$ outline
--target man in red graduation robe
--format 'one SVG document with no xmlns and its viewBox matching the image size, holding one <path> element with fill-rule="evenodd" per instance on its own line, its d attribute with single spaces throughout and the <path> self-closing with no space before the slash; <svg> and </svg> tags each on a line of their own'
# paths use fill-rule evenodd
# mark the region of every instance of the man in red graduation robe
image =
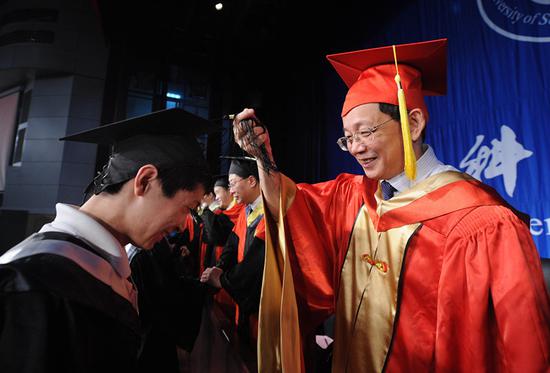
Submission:
<svg viewBox="0 0 550 373">
<path fill-rule="evenodd" d="M 494 190 L 440 162 L 430 147 L 422 142 L 428 116 L 423 95 L 443 94 L 446 89 L 446 39 L 419 43 L 332 55 L 328 58 L 349 87 L 342 111 L 344 136 L 338 140 L 338 145 L 357 159 L 366 176 L 341 174 L 334 180 L 314 185 L 296 184 L 272 167 L 268 168 L 259 163 L 261 184 L 267 210 L 266 259 L 260 312 L 259 365 L 261 370 L 294 372 L 306 369 L 301 352 L 302 337 L 331 313 L 336 315 L 333 366 L 335 372 L 499 371 L 548 372 L 550 360 L 550 307 L 537 252 L 525 222 Z M 260 158 L 260 147 L 251 145 L 244 120 L 254 118 L 254 110 L 246 109 L 235 118 L 234 129 L 236 141 L 248 152 Z M 274 164 L 268 134 L 263 127 L 255 126 L 256 145 L 263 143 L 268 157 Z"/>
</svg>

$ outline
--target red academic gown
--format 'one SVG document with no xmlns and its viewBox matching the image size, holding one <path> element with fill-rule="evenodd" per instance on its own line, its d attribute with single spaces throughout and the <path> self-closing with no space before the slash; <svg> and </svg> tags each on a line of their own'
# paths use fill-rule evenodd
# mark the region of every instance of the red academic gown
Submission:
<svg viewBox="0 0 550 373">
<path fill-rule="evenodd" d="M 396 306 L 392 311 L 389 323 L 390 333 L 379 370 L 390 372 L 491 372 L 496 371 L 539 372 L 548 371 L 550 362 L 550 302 L 545 287 L 538 254 L 526 225 L 492 189 L 468 177 L 444 185 L 428 192 L 421 191 L 407 203 L 380 214 L 378 184 L 362 176 L 343 174 L 331 181 L 313 185 L 295 184 L 283 176 L 283 201 L 278 233 L 271 228 L 268 240 L 261 315 L 259 353 L 261 369 L 290 371 L 304 368 L 303 357 L 292 349 L 292 345 L 301 343 L 300 336 L 293 332 L 293 327 L 305 335 L 332 313 L 336 313 L 338 325 L 340 283 L 344 277 L 353 278 L 346 257 L 360 211 L 367 211 L 370 222 L 377 232 L 386 232 L 407 224 L 420 223 L 406 244 L 401 267 L 393 270 L 399 270 Z M 368 352 L 370 338 L 347 338 L 339 341 L 337 332 L 335 343 L 344 344 L 342 355 L 352 353 L 364 354 L 364 360 L 372 359 Z M 384 276 L 389 264 L 364 255 L 364 266 L 372 266 L 373 272 Z M 339 365 L 333 365 L 333 371 L 350 370 L 350 363 L 341 357 Z M 283 228 L 286 252 L 270 253 L 271 247 L 279 247 Z M 282 302 L 269 299 L 270 293 L 282 298 Z M 281 286 L 272 287 L 273 279 L 279 279 Z M 295 301 L 288 293 L 292 287 L 295 291 Z M 427 181 L 427 185 L 441 176 L 435 175 Z M 379 295 L 371 291 L 368 297 L 375 298 Z M 384 314 L 379 323 L 388 322 Z M 361 320 L 353 320 L 354 328 Z M 375 323 L 366 327 L 376 329 Z M 277 267 L 271 273 L 269 267 Z"/>
</svg>

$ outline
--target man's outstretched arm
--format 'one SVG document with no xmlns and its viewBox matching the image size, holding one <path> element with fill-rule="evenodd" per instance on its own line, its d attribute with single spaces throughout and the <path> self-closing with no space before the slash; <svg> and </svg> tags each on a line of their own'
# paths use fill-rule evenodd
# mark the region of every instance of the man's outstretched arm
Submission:
<svg viewBox="0 0 550 373">
<path fill-rule="evenodd" d="M 253 109 L 245 109 L 235 116 L 233 123 L 233 130 L 236 143 L 246 152 L 257 159 L 258 171 L 259 171 L 260 183 L 266 204 L 264 207 L 268 210 L 275 221 L 278 221 L 279 211 L 279 203 L 281 176 L 278 170 L 269 169 L 262 160 L 263 154 L 267 157 L 273 166 L 275 163 L 271 148 L 269 134 L 266 128 L 259 124 Z M 249 131 L 246 120 L 250 120 L 252 131 Z"/>
</svg>

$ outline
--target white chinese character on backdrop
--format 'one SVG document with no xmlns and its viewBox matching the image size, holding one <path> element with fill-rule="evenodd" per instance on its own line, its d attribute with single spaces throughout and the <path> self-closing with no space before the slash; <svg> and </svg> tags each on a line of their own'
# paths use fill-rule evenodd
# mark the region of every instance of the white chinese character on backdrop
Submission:
<svg viewBox="0 0 550 373">
<path fill-rule="evenodd" d="M 459 168 L 466 168 L 465 172 L 480 180 L 482 171 L 484 171 L 483 175 L 487 180 L 501 175 L 503 176 L 505 189 L 507 194 L 512 197 L 516 186 L 517 174 L 517 165 L 520 161 L 533 155 L 533 152 L 525 149 L 522 144 L 516 141 L 516 135 L 512 129 L 505 125 L 501 125 L 501 140 L 495 139 L 491 141 L 491 148 L 485 145 L 480 146 L 484 139 L 484 135 L 480 135 L 476 136 L 476 141 L 474 145 L 460 163 Z M 471 157 L 477 152 L 475 158 Z"/>
</svg>

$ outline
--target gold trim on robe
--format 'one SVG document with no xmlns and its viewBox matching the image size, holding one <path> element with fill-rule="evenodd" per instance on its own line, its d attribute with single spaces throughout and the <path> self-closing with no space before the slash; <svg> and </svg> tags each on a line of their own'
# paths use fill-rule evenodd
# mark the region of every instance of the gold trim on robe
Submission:
<svg viewBox="0 0 550 373">
<path fill-rule="evenodd" d="M 398 287 L 404 255 L 409 240 L 421 223 L 413 224 L 377 233 L 368 215 L 367 209 L 363 206 L 360 211 L 354 227 L 347 255 L 342 268 L 336 316 L 333 366 L 338 368 L 345 367 L 347 372 L 378 372 L 382 370 L 391 341 L 398 300 Z"/>
<path fill-rule="evenodd" d="M 375 195 L 376 201 L 378 205 L 377 210 L 377 215 L 381 217 L 386 213 L 394 209 L 402 207 L 425 196 L 430 193 L 446 185 L 454 182 L 474 179 L 470 176 L 463 173 L 452 171 L 448 171 L 431 176 L 411 188 L 401 193 L 386 201 L 382 200 L 382 196 L 380 188 L 377 191 Z"/>
<path fill-rule="evenodd" d="M 296 190 L 293 181 L 281 174 L 281 185 L 280 212 L 278 223 L 275 223 L 269 213 L 265 215 L 266 223 L 266 254 L 265 258 L 262 290 L 259 313 L 258 344 L 258 372 L 299 372 L 303 370 L 301 338 L 299 329 L 298 314 L 294 286 L 288 253 L 292 242 L 286 238 L 284 215 L 294 198 Z M 289 323 L 295 327 L 284 327 Z"/>
<path fill-rule="evenodd" d="M 449 183 L 469 179 L 466 175 L 456 172 L 445 172 L 431 177 L 387 201 L 382 201 L 379 189 L 375 195 L 375 206 L 364 205 L 358 213 L 342 269 L 336 312 L 333 371 L 341 371 L 344 366 L 348 372 L 379 372 L 383 369 L 391 343 L 398 306 L 399 279 L 407 244 L 421 223 L 407 224 L 383 231 L 379 227 L 385 213 L 408 204 Z M 281 189 L 280 208 L 278 224 L 266 213 L 266 256 L 259 316 L 258 359 L 259 372 L 299 372 L 304 370 L 297 304 L 288 252 L 295 249 L 286 234 L 284 217 L 295 196 L 296 186 L 292 180 L 281 174 Z"/>
<path fill-rule="evenodd" d="M 463 174 L 455 172 L 446 172 L 427 179 L 385 202 L 381 197 L 380 187 L 375 195 L 377 206 L 375 223 L 369 217 L 369 209 L 365 204 L 360 210 L 355 223 L 342 269 L 336 309 L 335 336 L 333 362 L 333 371 L 340 371 L 344 366 L 346 372 L 382 372 L 393 336 L 395 318 L 398 308 L 398 296 L 400 275 L 408 243 L 421 224 L 417 223 L 405 225 L 384 231 L 377 230 L 378 225 L 384 214 L 394 209 L 402 207 L 449 183 L 465 179 Z"/>
</svg>

